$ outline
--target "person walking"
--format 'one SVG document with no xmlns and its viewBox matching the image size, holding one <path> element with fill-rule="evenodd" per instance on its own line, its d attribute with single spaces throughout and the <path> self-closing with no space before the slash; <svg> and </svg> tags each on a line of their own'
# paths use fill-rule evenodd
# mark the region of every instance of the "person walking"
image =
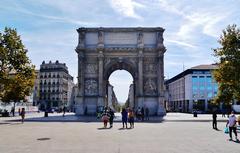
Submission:
<svg viewBox="0 0 240 153">
<path fill-rule="evenodd" d="M 107 124 L 109 120 L 110 116 L 107 111 L 107 108 L 105 108 L 104 112 L 102 114 L 102 120 L 104 124 L 104 128 L 108 127 L 107 126 Z"/>
<path fill-rule="evenodd" d="M 141 111 L 141 120 L 144 121 L 144 108 L 142 106 Z"/>
<path fill-rule="evenodd" d="M 134 128 L 134 111 L 131 109 L 129 109 L 128 117 L 130 125 L 130 128 Z"/>
<path fill-rule="evenodd" d="M 14 117 L 15 115 L 15 110 L 13 106 L 11 109 L 12 116 Z"/>
<path fill-rule="evenodd" d="M 19 107 L 18 111 L 18 115 L 21 116 L 21 109 Z"/>
<path fill-rule="evenodd" d="M 237 120 L 239 127 L 240 125 L 240 115 L 238 115 Z"/>
<path fill-rule="evenodd" d="M 138 122 L 140 119 L 141 121 L 141 108 L 139 106 L 136 113 L 137 117 Z"/>
<path fill-rule="evenodd" d="M 64 106 L 63 109 L 63 117 L 65 117 L 66 110 L 66 106 Z"/>
<path fill-rule="evenodd" d="M 121 113 L 122 117 L 122 121 L 123 127 L 124 129 L 126 125 L 126 129 L 127 127 L 128 113 L 125 108 L 123 108 Z"/>
<path fill-rule="evenodd" d="M 146 120 L 149 120 L 149 108 L 147 106 L 145 109 L 145 115 L 146 113 L 145 117 L 146 115 Z"/>
<path fill-rule="evenodd" d="M 229 129 L 229 133 L 230 139 L 228 140 L 232 141 L 232 130 L 235 135 L 236 142 L 237 141 L 239 141 L 237 137 L 237 134 L 236 127 L 237 129 L 236 125 L 237 127 L 236 122 L 237 124 L 235 113 L 234 115 L 234 111 L 232 111 L 230 116 L 229 117 L 228 122 L 227 120 L 226 128 L 228 125 Z"/>
<path fill-rule="evenodd" d="M 225 117 L 226 112 L 225 109 L 222 109 L 222 117 L 226 118 Z"/>
<path fill-rule="evenodd" d="M 217 114 L 215 109 L 212 114 L 213 121 L 212 124 L 213 129 L 217 130 Z"/>
<path fill-rule="evenodd" d="M 110 117 L 109 118 L 110 128 L 114 127 L 113 126 L 113 120 L 115 116 L 113 111 L 110 107 L 109 109 L 109 113 Z"/>
<path fill-rule="evenodd" d="M 21 113 L 21 119 L 22 123 L 24 123 L 25 115 L 25 108 L 22 108 Z"/>
</svg>

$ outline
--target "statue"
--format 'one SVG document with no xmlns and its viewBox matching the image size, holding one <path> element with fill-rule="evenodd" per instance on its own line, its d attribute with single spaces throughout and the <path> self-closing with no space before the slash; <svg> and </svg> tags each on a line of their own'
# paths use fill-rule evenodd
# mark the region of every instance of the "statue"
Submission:
<svg viewBox="0 0 240 153">
<path fill-rule="evenodd" d="M 99 44 L 103 44 L 104 42 L 104 40 L 103 31 L 98 31 L 98 42 Z"/>
<path fill-rule="evenodd" d="M 141 32 L 139 32 L 138 37 L 137 44 L 143 44 L 143 33 Z"/>
</svg>

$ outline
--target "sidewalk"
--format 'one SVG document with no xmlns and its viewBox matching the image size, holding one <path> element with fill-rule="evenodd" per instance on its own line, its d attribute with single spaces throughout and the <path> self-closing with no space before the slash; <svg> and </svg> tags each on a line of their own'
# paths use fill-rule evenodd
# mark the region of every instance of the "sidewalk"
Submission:
<svg viewBox="0 0 240 153">
<path fill-rule="evenodd" d="M 62 114 L 63 113 L 50 113 L 49 112 L 48 117 L 44 117 L 44 113 L 42 112 L 40 113 L 36 113 L 26 114 L 26 118 L 25 121 L 28 122 L 100 122 L 101 120 L 96 118 L 96 116 L 77 116 L 73 113 L 66 113 L 64 118 Z M 210 114 L 198 114 L 198 117 L 193 117 L 193 114 L 181 113 L 167 113 L 167 115 L 163 117 L 155 116 L 150 117 L 149 121 L 143 121 L 146 122 L 150 122 L 148 123 L 155 122 L 208 122 L 212 121 L 212 115 Z M 9 122 L 20 121 L 20 116 L 16 116 L 14 117 L 0 117 L 0 123 L 3 122 Z M 217 118 L 218 122 L 226 122 L 228 118 L 227 117 L 223 118 L 219 113 Z M 121 122 L 121 114 L 119 113 L 115 113 L 116 118 L 115 116 L 114 122 Z"/>
</svg>

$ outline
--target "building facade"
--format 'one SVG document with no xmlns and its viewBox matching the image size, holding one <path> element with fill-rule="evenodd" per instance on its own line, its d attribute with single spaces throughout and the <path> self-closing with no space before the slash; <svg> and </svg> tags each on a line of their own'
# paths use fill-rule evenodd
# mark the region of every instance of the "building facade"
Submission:
<svg viewBox="0 0 240 153">
<path fill-rule="evenodd" d="M 39 70 L 35 70 L 35 74 L 36 76 L 34 81 L 34 85 L 32 95 L 33 101 L 32 99 L 33 106 L 37 106 L 39 99 L 39 84 L 40 86 L 39 81 L 40 81 L 39 74 Z"/>
<path fill-rule="evenodd" d="M 117 98 L 113 89 L 114 87 L 110 84 L 108 84 L 108 92 L 107 90 L 108 94 L 107 99 L 107 104 L 104 105 L 107 106 L 111 108 L 112 110 L 116 110 L 116 105 L 117 107 L 118 102 Z"/>
<path fill-rule="evenodd" d="M 39 103 L 41 107 L 39 108 L 44 109 L 49 109 L 51 108 L 60 109 L 64 106 L 70 106 L 70 103 L 72 88 L 74 85 L 73 81 L 73 77 L 69 74 L 68 69 L 65 63 L 60 63 L 57 61 L 53 63 L 50 61 L 51 62 L 47 63 L 46 64 L 44 60 L 40 66 L 39 77 Z"/>
<path fill-rule="evenodd" d="M 217 69 L 217 65 L 212 64 L 214 65 L 201 65 L 190 68 L 170 79 L 165 82 L 166 89 L 167 91 L 166 102 L 166 106 L 167 110 L 172 111 L 187 112 L 191 112 L 194 110 L 196 110 L 204 112 L 208 112 L 212 109 L 211 106 L 211 102 L 213 99 L 217 94 L 218 89 L 218 85 L 214 79 L 212 75 L 212 70 Z"/>
</svg>

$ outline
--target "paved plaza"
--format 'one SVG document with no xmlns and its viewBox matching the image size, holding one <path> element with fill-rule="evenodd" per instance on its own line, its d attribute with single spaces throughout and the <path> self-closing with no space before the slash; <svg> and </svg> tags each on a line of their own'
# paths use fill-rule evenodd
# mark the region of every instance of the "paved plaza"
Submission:
<svg viewBox="0 0 240 153">
<path fill-rule="evenodd" d="M 219 131 L 213 130 L 212 128 L 210 115 L 200 115 L 196 121 L 192 120 L 194 119 L 191 114 L 172 113 L 167 115 L 164 120 L 157 122 L 137 122 L 134 129 L 122 129 L 122 124 L 119 122 L 115 122 L 113 129 L 102 129 L 103 126 L 101 122 L 86 122 L 74 120 L 74 117 L 69 114 L 65 118 L 73 118 L 68 122 L 60 119 L 64 117 L 59 114 L 53 121 L 49 120 L 36 120 L 36 118 L 40 118 L 41 113 L 32 115 L 35 116 L 35 121 L 30 119 L 23 124 L 20 123 L 15 119 L 20 117 L 11 118 L 11 122 L 8 118 L 0 118 L 0 153 L 18 153 L 22 152 L 27 153 L 104 153 L 119 153 L 123 152 L 136 153 L 183 153 L 187 152 L 192 153 L 240 153 L 240 144 L 233 141 L 228 141 L 228 135 L 223 133 L 223 129 L 226 123 L 222 120 L 218 125 Z"/>
</svg>

